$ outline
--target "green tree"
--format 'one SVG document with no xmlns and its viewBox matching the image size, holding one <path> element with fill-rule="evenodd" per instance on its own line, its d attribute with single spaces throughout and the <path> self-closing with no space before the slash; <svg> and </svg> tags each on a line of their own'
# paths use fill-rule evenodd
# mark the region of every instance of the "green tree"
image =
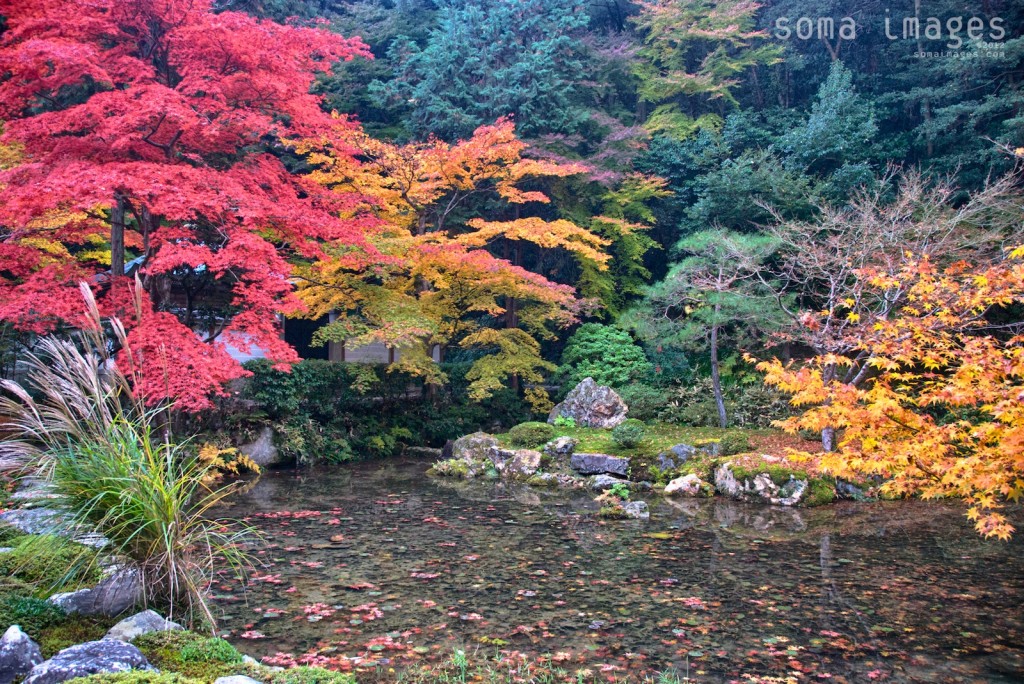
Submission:
<svg viewBox="0 0 1024 684">
<path fill-rule="evenodd" d="M 719 126 L 727 105 L 739 106 L 734 92 L 742 83 L 741 77 L 755 66 L 775 64 L 781 60 L 782 48 L 767 42 L 768 33 L 756 30 L 755 21 L 759 5 L 745 0 L 656 0 L 639 2 L 640 14 L 632 20 L 643 36 L 643 43 L 638 52 L 635 70 L 640 80 L 639 93 L 645 101 L 657 105 L 647 121 L 647 129 L 682 139 L 688 137 L 699 128 Z"/>
<path fill-rule="evenodd" d="M 371 90 L 388 106 L 399 104 L 410 107 L 409 124 L 413 133 L 421 138 L 432 134 L 447 140 L 468 136 L 474 129 L 504 116 L 513 115 L 521 135 L 530 136 L 545 132 L 567 132 L 576 129 L 581 113 L 572 100 L 584 68 L 577 34 L 587 27 L 588 17 L 584 5 L 575 0 L 449 0 L 440 7 L 438 24 L 422 47 L 410 40 L 395 40 L 388 57 L 396 63 L 394 79 L 371 84 Z"/>
<path fill-rule="evenodd" d="M 635 343 L 627 331 L 611 326 L 594 323 L 588 323 L 581 326 L 569 339 L 563 352 L 559 375 L 568 385 L 573 386 L 589 376 L 598 383 L 614 387 L 621 387 L 647 376 L 653 369 L 642 348 Z"/>
<path fill-rule="evenodd" d="M 687 256 L 672 268 L 665 280 L 651 288 L 645 301 L 630 314 L 629 322 L 645 339 L 658 340 L 662 345 L 709 352 L 712 382 L 721 428 L 728 427 L 728 420 L 722 387 L 720 349 L 726 336 L 735 344 L 742 344 L 773 328 L 779 316 L 773 292 L 762 283 L 759 274 L 765 261 L 775 249 L 775 240 L 762 235 L 746 235 L 715 228 L 686 238 L 678 246 Z"/>
</svg>

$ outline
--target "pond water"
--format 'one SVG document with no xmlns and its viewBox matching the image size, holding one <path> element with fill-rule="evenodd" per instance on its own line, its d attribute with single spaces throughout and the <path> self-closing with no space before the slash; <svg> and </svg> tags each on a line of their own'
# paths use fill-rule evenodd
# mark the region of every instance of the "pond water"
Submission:
<svg viewBox="0 0 1024 684">
<path fill-rule="evenodd" d="M 598 678 L 635 679 L 672 668 L 698 682 L 745 682 L 744 675 L 790 675 L 800 682 L 1024 682 L 1024 544 L 981 541 L 953 505 L 917 502 L 847 503 L 809 511 L 749 505 L 719 499 L 672 502 L 650 497 L 650 521 L 601 521 L 594 516 L 598 507 L 586 493 L 546 492 L 487 482 L 465 484 L 428 478 L 424 461 L 391 461 L 324 470 L 267 473 L 226 511 L 261 530 L 270 546 L 258 556 L 265 563 L 244 594 L 226 578 L 214 588 L 222 628 L 242 651 L 272 663 L 306 662 L 344 669 L 355 666 L 387 673 L 443 660 L 455 649 L 545 662 L 571 673 L 586 669 Z"/>
</svg>

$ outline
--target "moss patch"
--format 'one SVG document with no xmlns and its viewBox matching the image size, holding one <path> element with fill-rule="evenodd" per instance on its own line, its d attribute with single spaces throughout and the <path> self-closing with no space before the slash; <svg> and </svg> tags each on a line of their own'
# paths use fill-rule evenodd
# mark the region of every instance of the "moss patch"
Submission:
<svg viewBox="0 0 1024 684">
<path fill-rule="evenodd" d="M 44 658 L 51 657 L 61 650 L 77 644 L 101 639 L 118 620 L 114 618 L 95 618 L 76 615 L 66 617 L 59 622 L 34 633 L 26 630 L 39 644 Z"/>
<path fill-rule="evenodd" d="M 85 584 L 94 584 L 100 580 L 100 572 L 97 566 L 95 550 L 64 538 L 52 535 L 23 536 L 11 552 L 0 554 L 0 575 L 13 576 L 37 587 L 42 594 L 58 589 L 69 590 Z"/>
<path fill-rule="evenodd" d="M 133 641 L 151 664 L 162 671 L 171 671 L 206 682 L 211 682 L 219 677 L 240 674 L 267 681 L 268 670 L 259 666 L 242 662 L 242 656 L 233 646 L 224 640 L 193 632 L 183 631 L 155 632 L 143 635 Z"/>
<path fill-rule="evenodd" d="M 76 684 L 207 684 L 201 680 L 192 678 L 173 672 L 158 672 L 134 670 L 127 672 L 98 674 L 70 680 Z"/>
<path fill-rule="evenodd" d="M 289 669 L 274 675 L 271 684 L 355 684 L 356 680 L 352 674 L 330 671 L 320 668 L 303 666 Z"/>
</svg>

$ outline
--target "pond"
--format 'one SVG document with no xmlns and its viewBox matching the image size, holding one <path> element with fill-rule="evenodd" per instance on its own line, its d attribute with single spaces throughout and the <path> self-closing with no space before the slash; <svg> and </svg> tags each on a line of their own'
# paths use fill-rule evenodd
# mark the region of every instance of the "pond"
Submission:
<svg viewBox="0 0 1024 684">
<path fill-rule="evenodd" d="M 601 521 L 594 516 L 598 507 L 586 493 L 532 490 L 491 482 L 466 484 L 427 478 L 423 461 L 390 461 L 330 469 L 269 473 L 233 501 L 227 515 L 246 520 L 263 533 L 269 546 L 258 557 L 265 563 L 243 594 L 226 576 L 214 589 L 222 627 L 241 651 L 280 665 L 297 662 L 398 672 L 449 658 L 454 649 L 551 663 L 571 674 L 584 669 L 599 678 L 635 679 L 672 668 L 698 682 L 745 681 L 743 675 L 791 675 L 801 682 L 1015 682 L 1024 680 L 1024 559 L 1020 536 L 1010 544 L 981 541 L 954 505 L 919 502 L 844 503 L 819 509 L 801 510 L 742 504 L 721 499 L 672 501 L 649 497 L 650 521 Z"/>
</svg>

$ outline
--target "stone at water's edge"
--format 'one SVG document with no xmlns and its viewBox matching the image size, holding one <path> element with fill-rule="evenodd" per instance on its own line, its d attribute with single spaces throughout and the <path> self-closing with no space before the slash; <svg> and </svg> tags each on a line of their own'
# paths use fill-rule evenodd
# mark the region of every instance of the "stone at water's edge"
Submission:
<svg viewBox="0 0 1024 684">
<path fill-rule="evenodd" d="M 20 679 L 30 672 L 35 666 L 43 662 L 41 651 L 38 645 L 16 625 L 11 625 L 0 639 L 0 684 L 10 684 L 16 679 Z"/>
<path fill-rule="evenodd" d="M 459 438 L 452 444 L 451 457 L 457 459 L 481 462 L 488 458 L 492 447 L 499 447 L 498 440 L 490 434 L 483 432 L 477 432 Z"/>
<path fill-rule="evenodd" d="M 139 636 L 153 632 L 183 630 L 182 626 L 177 623 L 165 619 L 153 610 L 145 610 L 119 622 L 106 633 L 105 639 L 115 639 L 120 641 L 129 642 Z"/>
<path fill-rule="evenodd" d="M 667 484 L 664 491 L 665 495 L 670 496 L 687 496 L 694 497 L 700 495 L 702 485 L 704 484 L 700 477 L 692 473 L 685 476 L 674 479 Z"/>
<path fill-rule="evenodd" d="M 543 447 L 544 453 L 554 458 L 568 456 L 572 454 L 578 444 L 578 440 L 572 437 L 566 436 L 562 436 L 548 442 Z"/>
<path fill-rule="evenodd" d="M 512 450 L 495 446 L 490 448 L 488 457 L 499 472 L 505 477 L 513 479 L 524 479 L 535 473 L 539 469 L 542 455 L 538 451 L 526 449 Z"/>
<path fill-rule="evenodd" d="M 629 459 L 603 454 L 587 453 L 574 453 L 570 460 L 570 467 L 581 474 L 588 475 L 605 474 L 616 475 L 627 478 L 629 470 Z"/>
<path fill-rule="evenodd" d="M 563 402 L 554 407 L 548 417 L 548 423 L 554 423 L 558 417 L 570 418 L 574 420 L 576 425 L 582 427 L 593 427 L 607 429 L 613 428 L 625 421 L 628 411 L 628 406 L 611 387 L 598 385 L 592 378 L 586 378 L 570 391 Z"/>
<path fill-rule="evenodd" d="M 767 473 L 756 474 L 752 479 L 747 478 L 742 481 L 738 480 L 732 471 L 732 463 L 724 463 L 715 470 L 715 487 L 721 493 L 739 500 L 754 500 L 775 505 L 788 506 L 793 506 L 799 503 L 807 490 L 808 484 L 807 480 L 791 478 L 790 481 L 781 486 L 775 484 Z"/>
<path fill-rule="evenodd" d="M 71 592 L 55 594 L 48 599 L 50 603 L 58 606 L 69 614 L 76 613 L 89 616 L 98 615 L 112 617 L 120 614 L 139 603 L 143 597 L 143 589 L 140 573 L 135 568 L 121 568 L 103 580 L 94 587 Z"/>
<path fill-rule="evenodd" d="M 238 452 L 252 460 L 262 468 L 272 467 L 286 464 L 287 460 L 282 455 L 280 451 L 274 444 L 274 430 L 269 426 L 264 426 L 254 441 L 238 447 Z"/>
<path fill-rule="evenodd" d="M 137 669 L 152 670 L 146 658 L 136 646 L 112 639 L 105 639 L 77 645 L 63 650 L 52 658 L 33 667 L 23 684 L 57 684 L 72 679 L 102 673 L 125 672 Z"/>
<path fill-rule="evenodd" d="M 623 484 L 628 486 L 628 481 L 605 474 L 599 474 L 592 477 L 589 481 L 589 488 L 593 491 L 604 491 L 609 489 L 618 484 Z"/>
<path fill-rule="evenodd" d="M 231 676 L 220 677 L 215 680 L 213 684 L 263 684 L 259 681 L 244 675 L 233 675 Z"/>
</svg>

